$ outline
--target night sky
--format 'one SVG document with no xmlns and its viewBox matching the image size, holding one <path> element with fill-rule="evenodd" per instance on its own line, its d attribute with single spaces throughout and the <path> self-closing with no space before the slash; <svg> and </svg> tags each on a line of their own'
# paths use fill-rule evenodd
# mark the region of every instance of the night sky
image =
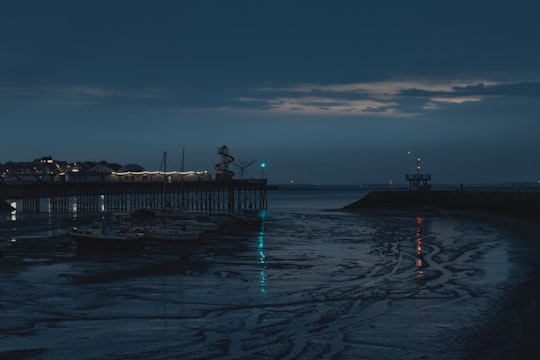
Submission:
<svg viewBox="0 0 540 360">
<path fill-rule="evenodd" d="M 256 161 L 245 172 L 245 177 L 261 177 L 260 162 L 265 162 L 264 176 L 274 185 L 288 182 L 334 184 L 404 183 L 405 173 L 415 171 L 417 156 L 421 158 L 423 171 L 431 173 L 435 184 L 524 182 L 540 179 L 540 3 L 536 1 L 339 1 L 246 0 L 142 1 L 26 1 L 0 2 L 0 116 L 3 126 L 0 161 L 28 161 L 45 156 L 67 161 L 108 161 L 122 164 L 137 163 L 149 170 L 159 170 L 164 150 L 168 153 L 168 170 L 180 169 L 183 148 L 185 152 L 185 169 L 214 171 L 219 146 L 226 145 L 239 162 Z"/>
</svg>

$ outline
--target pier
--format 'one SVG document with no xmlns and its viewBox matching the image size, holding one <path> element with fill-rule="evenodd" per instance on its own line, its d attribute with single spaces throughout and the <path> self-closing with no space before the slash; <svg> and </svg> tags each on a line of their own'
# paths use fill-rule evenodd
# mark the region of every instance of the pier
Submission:
<svg viewBox="0 0 540 360">
<path fill-rule="evenodd" d="M 248 210 L 261 210 L 267 208 L 267 179 L 231 180 L 223 181 L 175 182 L 165 184 L 161 182 L 99 182 L 77 183 L 42 183 L 20 184 L 0 184 L 0 200 L 14 205 L 17 211 L 28 212 L 126 212 L 141 208 L 156 209 L 182 209 L 186 211 L 201 212 L 212 214 L 224 214 Z"/>
</svg>

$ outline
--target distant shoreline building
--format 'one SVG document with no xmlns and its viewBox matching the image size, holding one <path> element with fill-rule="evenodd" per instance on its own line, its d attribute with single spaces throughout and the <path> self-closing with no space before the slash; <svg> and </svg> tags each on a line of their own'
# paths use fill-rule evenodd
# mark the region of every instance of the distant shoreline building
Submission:
<svg viewBox="0 0 540 360">
<path fill-rule="evenodd" d="M 104 161 L 98 162 L 81 162 L 69 163 L 65 161 L 56 161 L 50 155 L 30 162 L 9 162 L 0 165 L 1 183 L 10 184 L 55 183 L 122 182 L 165 182 L 169 183 L 186 181 L 187 182 L 212 180 L 212 175 L 206 171 L 147 171 L 142 166 L 135 164 L 127 164 L 123 166 L 116 164 L 110 164 Z"/>
<path fill-rule="evenodd" d="M 206 171 L 186 171 L 182 172 L 178 171 L 147 171 L 139 165 L 135 164 L 128 164 L 115 171 L 102 164 L 99 164 L 87 170 L 81 171 L 80 170 L 67 172 L 65 178 L 65 182 L 165 182 L 169 183 L 187 181 L 205 181 L 212 180 L 211 174 Z"/>
</svg>

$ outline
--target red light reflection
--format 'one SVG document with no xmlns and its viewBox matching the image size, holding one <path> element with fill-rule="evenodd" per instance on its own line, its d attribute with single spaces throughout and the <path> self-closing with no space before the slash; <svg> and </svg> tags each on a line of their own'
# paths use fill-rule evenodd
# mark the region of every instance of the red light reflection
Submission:
<svg viewBox="0 0 540 360">
<path fill-rule="evenodd" d="M 417 216 L 416 219 L 416 227 L 415 238 L 417 257 L 416 262 L 417 270 L 417 275 L 422 276 L 424 271 L 420 270 L 425 266 L 423 258 L 422 245 L 422 229 L 423 219 L 421 216 Z"/>
</svg>

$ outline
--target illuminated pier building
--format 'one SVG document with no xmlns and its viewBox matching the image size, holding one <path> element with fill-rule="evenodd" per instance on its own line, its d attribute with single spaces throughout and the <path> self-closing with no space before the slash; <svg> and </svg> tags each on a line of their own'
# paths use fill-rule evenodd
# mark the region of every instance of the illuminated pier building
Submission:
<svg viewBox="0 0 540 360">
<path fill-rule="evenodd" d="M 16 206 L 17 211 L 91 212 L 110 211 L 132 211 L 138 208 L 158 209 L 167 207 L 209 213 L 226 213 L 267 208 L 267 179 L 234 179 L 234 172 L 228 170 L 226 165 L 234 158 L 230 155 L 224 156 L 220 155 L 223 163 L 216 165 L 216 178 L 206 171 L 148 171 L 136 164 L 119 165 L 100 162 L 71 163 L 55 161 L 49 156 L 26 163 L 9 162 L 1 166 L 0 200 Z"/>
</svg>

